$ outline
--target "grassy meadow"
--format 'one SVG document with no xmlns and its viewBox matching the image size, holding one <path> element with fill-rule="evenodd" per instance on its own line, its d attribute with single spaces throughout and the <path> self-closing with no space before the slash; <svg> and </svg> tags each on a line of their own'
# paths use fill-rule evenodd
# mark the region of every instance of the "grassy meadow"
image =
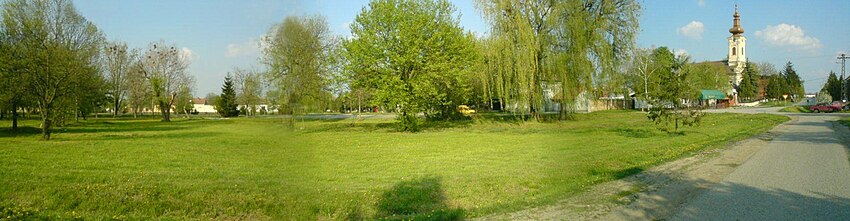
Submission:
<svg viewBox="0 0 850 221">
<path fill-rule="evenodd" d="M 91 119 L 58 130 L 51 141 L 40 141 L 36 121 L 24 121 L 20 132 L 8 132 L 9 121 L 1 121 L 0 141 L 0 219 L 154 219 L 177 220 L 192 219 L 257 220 L 430 219 L 435 220 L 467 218 L 549 204 L 585 190 L 591 185 L 628 176 L 656 164 L 685 156 L 697 150 L 718 147 L 765 131 L 789 118 L 775 115 L 707 114 L 700 127 L 685 127 L 683 135 L 662 132 L 640 112 L 607 111 L 576 115 L 575 120 L 552 123 L 523 122 L 487 117 L 461 122 L 428 122 L 420 133 L 397 133 L 393 119 L 364 119 L 303 120 L 297 123 L 295 129 L 287 129 L 282 118 L 195 119 L 164 123 L 154 119 Z"/>
</svg>

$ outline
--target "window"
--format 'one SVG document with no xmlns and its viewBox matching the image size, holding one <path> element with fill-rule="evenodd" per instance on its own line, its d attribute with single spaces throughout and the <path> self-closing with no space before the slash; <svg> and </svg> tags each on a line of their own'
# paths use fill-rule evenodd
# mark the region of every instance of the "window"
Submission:
<svg viewBox="0 0 850 221">
<path fill-rule="evenodd" d="M 742 56 L 744 53 L 744 49 L 742 46 L 741 51 Z"/>
<path fill-rule="evenodd" d="M 736 49 L 734 46 L 732 49 L 732 55 L 736 55 Z"/>
</svg>

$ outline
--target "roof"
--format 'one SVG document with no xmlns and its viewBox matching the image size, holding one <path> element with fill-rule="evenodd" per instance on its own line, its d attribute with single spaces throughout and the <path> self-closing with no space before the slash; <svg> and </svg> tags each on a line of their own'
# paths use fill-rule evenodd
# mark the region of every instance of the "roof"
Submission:
<svg viewBox="0 0 850 221">
<path fill-rule="evenodd" d="M 193 104 L 207 104 L 207 103 L 206 99 L 202 98 L 193 98 L 192 100 Z"/>
<path fill-rule="evenodd" d="M 736 75 L 733 68 L 728 65 L 728 61 L 706 61 L 702 62 L 695 63 L 697 64 L 705 64 L 713 66 L 722 67 L 725 71 L 726 69 L 726 74 L 732 76 Z"/>
<path fill-rule="evenodd" d="M 699 99 L 702 100 L 723 100 L 727 98 L 725 93 L 722 92 L 718 90 L 701 90 L 701 91 Z"/>
</svg>

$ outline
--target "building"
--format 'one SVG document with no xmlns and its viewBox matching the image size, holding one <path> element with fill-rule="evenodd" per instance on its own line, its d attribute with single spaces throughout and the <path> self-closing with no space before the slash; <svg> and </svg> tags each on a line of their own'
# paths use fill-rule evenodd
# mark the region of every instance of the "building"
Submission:
<svg viewBox="0 0 850 221">
<path fill-rule="evenodd" d="M 737 6 L 736 4 L 733 16 L 733 25 L 729 30 L 731 36 L 727 37 L 728 45 L 727 56 L 725 60 L 719 61 L 707 61 L 702 63 L 713 66 L 719 66 L 723 68 L 730 79 L 729 82 L 731 85 L 730 89 L 725 92 L 732 105 L 738 104 L 738 93 L 739 85 L 743 78 L 743 73 L 747 65 L 746 46 L 746 38 L 743 34 L 744 30 L 741 26 L 741 21 Z M 712 88 L 700 88 L 707 90 L 715 90 Z M 760 83 L 759 87 L 761 88 L 761 83 L 762 79 L 759 79 Z M 758 93 L 763 93 L 763 90 Z"/>
</svg>

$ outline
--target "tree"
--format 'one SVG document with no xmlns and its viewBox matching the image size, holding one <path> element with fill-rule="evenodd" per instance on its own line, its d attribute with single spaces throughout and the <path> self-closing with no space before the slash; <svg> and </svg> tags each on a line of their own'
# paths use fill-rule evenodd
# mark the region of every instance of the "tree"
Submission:
<svg viewBox="0 0 850 221">
<path fill-rule="evenodd" d="M 796 101 L 796 99 L 802 98 L 805 94 L 803 83 L 804 83 L 796 72 L 797 71 L 793 68 L 793 64 L 789 61 L 787 62 L 784 70 L 782 73 L 784 77 L 786 87 L 784 92 L 790 96 Z"/>
<path fill-rule="evenodd" d="M 42 121 L 42 137 L 46 140 L 50 139 L 51 130 L 55 121 L 64 119 L 68 110 L 74 109 L 73 97 L 75 86 L 84 83 L 84 80 L 98 74 L 97 62 L 103 37 L 94 24 L 88 21 L 76 11 L 71 1 L 67 0 L 40 1 L 22 0 L 11 0 L 3 3 L 3 21 L 4 39 L 11 47 L 10 51 L 14 59 L 18 60 L 16 70 L 23 75 L 27 75 L 29 91 L 36 101 Z"/>
<path fill-rule="evenodd" d="M 171 110 L 175 102 L 180 89 L 184 87 L 190 87 L 193 82 L 192 78 L 186 73 L 188 66 L 189 58 L 179 49 L 173 45 L 169 46 L 162 41 L 151 43 L 143 58 L 142 63 L 145 78 L 148 79 L 153 98 L 155 99 L 162 116 L 162 121 L 169 122 L 170 118 Z"/>
<path fill-rule="evenodd" d="M 237 103 L 247 109 L 247 115 L 255 115 L 257 111 L 257 107 L 262 103 L 262 78 L 260 74 L 253 70 L 248 70 L 236 68 L 234 71 L 237 94 Z"/>
<path fill-rule="evenodd" d="M 311 106 L 317 110 L 321 100 L 327 97 L 326 87 L 330 64 L 333 59 L 327 59 L 336 39 L 330 33 L 327 23 L 323 17 L 297 17 L 291 16 L 284 19 L 282 23 L 272 28 L 266 41 L 268 45 L 264 51 L 263 61 L 268 67 L 267 78 L 280 95 L 280 109 L 282 113 L 290 115 L 289 127 L 294 127 L 294 120 L 297 114 L 308 111 Z M 252 95 L 259 95 L 262 91 L 256 91 Z"/>
<path fill-rule="evenodd" d="M 188 76 L 187 83 L 181 84 L 176 94 L 175 103 L 175 109 L 176 113 L 183 113 L 186 118 L 190 118 L 190 114 L 194 109 L 193 101 L 194 95 L 193 96 L 194 84 L 194 79 L 192 76 Z"/>
<path fill-rule="evenodd" d="M 486 85 L 492 85 L 502 104 L 509 103 L 515 104 L 515 110 L 530 114 L 536 118 L 537 114 L 543 103 L 543 95 L 542 86 L 560 88 L 555 98 L 560 101 L 561 119 L 574 110 L 573 105 L 582 93 L 589 93 L 601 90 L 612 92 L 625 91 L 620 60 L 626 59 L 626 54 L 634 45 L 634 39 L 637 32 L 640 7 L 636 1 L 628 0 L 604 1 L 600 0 L 574 1 L 559 1 L 537 0 L 529 1 L 507 0 L 480 0 L 477 5 L 491 25 L 491 37 L 487 41 L 484 53 L 487 73 L 494 73 L 495 77 Z"/>
<path fill-rule="evenodd" d="M 104 74 L 108 87 L 108 93 L 111 99 L 113 116 L 117 116 L 121 108 L 121 104 L 128 92 L 128 88 L 131 87 L 129 75 L 133 64 L 135 63 L 139 53 L 137 49 L 128 50 L 127 44 L 123 42 L 110 42 L 105 45 L 103 52 L 103 66 Z"/>
<path fill-rule="evenodd" d="M 767 97 L 771 99 L 783 99 L 784 90 L 785 86 L 785 82 L 784 77 L 781 77 L 783 76 L 776 74 L 778 75 L 773 75 L 769 76 L 768 84 L 766 90 Z"/>
<path fill-rule="evenodd" d="M 20 109 L 31 106 L 33 102 L 27 102 L 34 99 L 29 96 L 30 83 L 29 76 L 21 71 L 22 67 L 20 59 L 16 59 L 12 52 L 13 46 L 11 40 L 7 40 L 8 35 L 3 27 L 0 27 L 0 120 L 6 112 L 11 112 L 11 117 L 12 123 L 11 128 L 14 132 L 18 129 L 19 111 Z"/>
<path fill-rule="evenodd" d="M 427 1 L 401 0 L 374 0 L 357 17 L 351 26 L 353 39 L 345 42 L 346 56 L 349 62 L 348 69 L 353 75 L 354 84 L 373 89 L 375 102 L 396 110 L 402 131 L 416 131 L 418 127 L 417 113 L 425 113 L 427 117 L 442 119 L 458 117 L 457 106 L 467 101 L 471 92 L 469 85 L 470 67 L 476 55 L 473 45 L 473 36 L 463 32 L 458 23 L 458 18 L 454 16 L 455 8 L 445 0 Z"/>
<path fill-rule="evenodd" d="M 127 93 L 127 103 L 133 113 L 133 117 L 136 118 L 140 112 L 144 110 L 152 99 L 152 94 L 150 82 L 145 76 L 144 68 L 142 62 L 137 60 L 131 65 L 126 77 L 127 81 L 126 87 Z"/>
<path fill-rule="evenodd" d="M 239 115 L 238 105 L 236 102 L 236 94 L 233 83 L 232 77 L 229 75 L 224 78 L 226 79 L 222 88 L 222 92 L 219 98 L 216 102 L 216 108 L 219 114 L 223 117 L 235 117 Z"/>
<path fill-rule="evenodd" d="M 738 91 L 740 97 L 745 101 L 751 101 L 755 100 L 758 93 L 758 81 L 760 74 L 759 74 L 756 66 L 752 63 L 748 63 L 745 68 L 742 74 L 742 80 L 739 86 L 740 91 Z"/>
<path fill-rule="evenodd" d="M 842 89 L 841 81 L 834 72 L 830 71 L 830 73 L 828 76 L 827 81 L 821 90 L 821 92 L 824 92 L 830 96 L 830 98 L 837 99 L 841 99 L 842 93 L 841 89 Z"/>
<path fill-rule="evenodd" d="M 691 109 L 689 105 L 682 101 L 695 99 L 693 91 L 695 90 L 687 80 L 690 72 L 686 65 L 690 62 L 690 58 L 686 55 L 675 56 L 665 47 L 659 47 L 653 53 L 655 60 L 654 64 L 658 65 L 659 86 L 651 101 L 652 107 L 647 116 L 651 120 L 658 124 L 665 124 L 664 130 L 667 130 L 667 125 L 673 122 L 674 128 L 674 132 L 678 132 L 680 124 L 684 126 L 692 126 L 699 123 L 703 114 L 697 109 Z M 671 56 L 674 59 L 670 60 Z"/>
</svg>

